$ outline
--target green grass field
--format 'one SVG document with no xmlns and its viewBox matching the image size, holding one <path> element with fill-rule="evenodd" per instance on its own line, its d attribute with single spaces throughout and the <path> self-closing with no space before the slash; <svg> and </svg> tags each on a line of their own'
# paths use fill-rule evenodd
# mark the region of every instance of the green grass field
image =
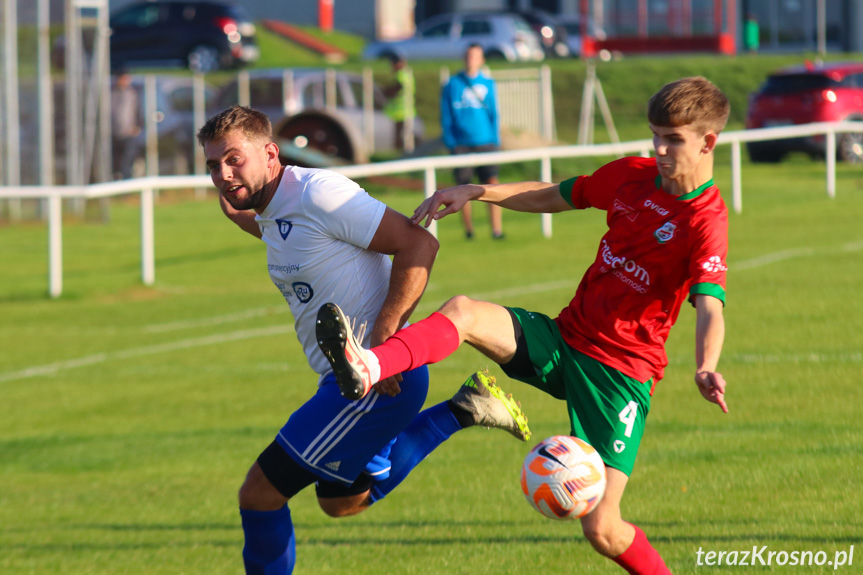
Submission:
<svg viewBox="0 0 863 575">
<path fill-rule="evenodd" d="M 47 299 L 47 229 L 40 223 L 0 227 L 0 398 L 0 574 L 227 574 L 240 572 L 242 539 L 235 495 L 249 465 L 293 409 L 310 396 L 315 382 L 292 332 L 289 310 L 267 277 L 263 247 L 225 221 L 215 203 L 163 195 L 156 210 L 157 282 L 151 289 L 139 285 L 138 205 L 128 200 L 113 203 L 109 223 L 68 221 L 64 228 L 64 297 Z M 863 173 L 858 166 L 840 166 L 837 198 L 826 198 L 822 164 L 801 158 L 776 166 L 745 166 L 743 214 L 731 214 L 726 346 L 720 367 L 729 383 L 727 416 L 700 398 L 692 381 L 694 311 L 685 308 L 668 344 L 670 367 L 658 386 L 639 459 L 623 504 L 626 518 L 642 526 L 675 573 L 718 572 L 750 573 L 785 572 L 782 567 L 696 567 L 697 550 L 824 551 L 828 560 L 855 545 L 854 563 L 838 572 L 859 573 L 863 562 L 863 503 L 859 477 L 863 461 L 863 355 L 863 226 Z M 297 574 L 620 574 L 617 567 L 593 553 L 576 524 L 551 522 L 530 509 L 520 493 L 518 474 L 528 448 L 502 432 L 472 429 L 454 436 L 386 499 L 358 517 L 334 521 L 319 511 L 310 489 L 291 501 L 298 546 Z M 554 216 L 554 238 L 542 238 L 538 215 L 505 214 L 506 241 L 489 240 L 484 209 L 476 209 L 478 239 L 466 243 L 456 217 L 440 223 L 441 252 L 417 317 L 425 316 L 451 295 L 461 293 L 554 314 L 569 301 L 579 277 L 593 257 L 605 222 L 597 210 Z M 522 401 L 537 439 L 569 430 L 564 406 L 528 387 L 500 376 L 501 384 Z M 467 374 L 489 363 L 467 347 L 432 368 L 431 405 L 450 396 Z M 376 195 L 405 213 L 420 201 L 417 192 L 378 190 Z M 720 160 L 716 181 L 730 193 L 728 161 Z M 787 569 L 796 573 L 827 573 L 827 565 Z"/>
</svg>

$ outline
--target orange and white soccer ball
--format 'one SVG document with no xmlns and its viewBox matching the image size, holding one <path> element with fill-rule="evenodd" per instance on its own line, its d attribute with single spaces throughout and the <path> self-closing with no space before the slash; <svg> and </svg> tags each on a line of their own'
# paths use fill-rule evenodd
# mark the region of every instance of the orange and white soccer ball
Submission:
<svg viewBox="0 0 863 575">
<path fill-rule="evenodd" d="M 580 518 L 591 512 L 601 500 L 604 494 L 607 480 L 605 466 L 600 456 L 594 448 L 586 442 L 578 438 L 569 436 L 553 436 L 542 441 L 529 452 L 524 461 L 521 474 L 521 482 L 522 490 L 529 504 L 545 516 L 553 519 L 566 520 Z"/>
</svg>

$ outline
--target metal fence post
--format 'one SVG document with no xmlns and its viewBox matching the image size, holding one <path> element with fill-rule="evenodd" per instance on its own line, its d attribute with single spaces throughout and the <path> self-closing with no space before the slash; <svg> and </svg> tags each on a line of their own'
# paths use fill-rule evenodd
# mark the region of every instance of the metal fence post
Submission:
<svg viewBox="0 0 863 575">
<path fill-rule="evenodd" d="M 144 285 L 150 286 L 154 284 L 155 278 L 154 245 L 154 192 L 153 188 L 146 188 L 141 191 L 141 236 L 142 270 L 142 281 Z"/>
<path fill-rule="evenodd" d="M 413 153 L 415 146 L 415 135 L 414 131 L 415 121 L 415 104 L 414 83 L 410 82 L 406 88 L 403 97 L 405 112 L 403 131 L 403 141 L 404 151 L 408 153 Z M 413 73 L 410 67 L 406 67 L 406 73 L 413 78 Z"/>
<path fill-rule="evenodd" d="M 431 197 L 436 191 L 436 175 L 434 167 L 429 166 L 425 168 L 424 173 L 425 174 L 424 181 L 424 194 L 425 198 Z M 429 227 L 428 226 L 428 231 L 437 239 L 437 221 L 433 218 Z"/>
<path fill-rule="evenodd" d="M 62 200 L 59 195 L 55 194 L 48 198 L 49 255 L 49 294 L 52 299 L 61 296 L 63 285 L 62 256 Z"/>
<path fill-rule="evenodd" d="M 363 68 L 362 78 L 363 82 L 363 127 L 364 137 L 369 156 L 374 152 L 375 137 L 374 114 L 374 86 L 373 71 L 369 66 Z"/>
<path fill-rule="evenodd" d="M 826 136 L 826 174 L 827 180 L 826 184 L 828 197 L 835 198 L 836 194 L 836 145 L 836 130 L 830 129 Z"/>
<path fill-rule="evenodd" d="M 552 169 L 550 156 L 544 156 L 541 160 L 540 180 L 543 182 L 552 182 Z M 552 238 L 552 215 L 549 213 L 543 213 L 541 219 L 542 232 L 545 238 Z"/>
<path fill-rule="evenodd" d="M 238 82 L 238 105 L 247 107 L 251 106 L 250 85 L 250 79 L 249 70 L 243 69 L 238 74 L 237 80 Z"/>
<path fill-rule="evenodd" d="M 49 186 L 54 184 L 55 172 L 55 158 L 54 154 L 55 136 L 53 96 L 53 83 L 51 77 L 49 4 L 48 0 L 38 0 L 38 35 L 39 41 L 37 49 L 38 73 L 39 129 L 39 185 Z M 39 199 L 40 205 L 40 217 L 44 218 L 47 214 L 49 207 L 49 198 Z M 111 151 L 109 143 L 107 154 L 109 163 Z"/>
<path fill-rule="evenodd" d="M 292 69 L 286 69 L 283 71 L 282 82 L 282 111 L 285 116 L 290 115 L 292 111 L 290 105 L 290 100 L 293 96 L 294 75 Z"/>
<path fill-rule="evenodd" d="M 20 184 L 20 131 L 19 108 L 18 53 L 18 29 L 17 2 L 13 0 L 5 0 L 4 5 L 3 34 L 4 92 L 5 115 L 6 121 L 4 127 L 5 132 L 6 156 L 5 160 L 6 184 L 10 186 L 16 186 Z M 20 220 L 22 215 L 22 200 L 13 198 L 8 200 L 9 219 L 13 221 Z"/>
<path fill-rule="evenodd" d="M 554 141 L 556 136 L 554 132 L 555 125 L 554 118 L 553 99 L 550 67 L 546 64 L 540 68 L 541 104 L 541 135 L 543 139 L 548 142 Z"/>
<path fill-rule="evenodd" d="M 732 174 L 732 203 L 735 213 L 741 213 L 742 209 L 742 180 L 741 157 L 741 145 L 739 140 L 732 142 L 732 162 L 731 166 Z"/>
<path fill-rule="evenodd" d="M 337 104 L 336 83 L 336 73 L 334 69 L 328 68 L 325 73 L 325 107 L 329 110 L 334 110 Z"/>
<path fill-rule="evenodd" d="M 145 172 L 147 176 L 157 176 L 159 173 L 159 165 L 157 114 L 157 100 L 156 77 L 152 74 L 147 74 L 145 77 L 144 93 L 146 154 L 146 168 Z"/>
<path fill-rule="evenodd" d="M 201 128 L 206 120 L 206 105 L 205 82 L 204 75 L 199 72 L 195 72 L 192 77 L 193 91 L 193 111 L 194 125 L 196 130 Z M 193 135 L 192 143 L 193 147 L 193 164 L 190 168 L 193 174 L 201 174 L 205 173 L 205 156 L 202 147 L 198 144 L 194 134 Z M 202 199 L 206 197 L 206 189 L 202 188 L 196 188 L 194 196 L 198 199 Z"/>
</svg>

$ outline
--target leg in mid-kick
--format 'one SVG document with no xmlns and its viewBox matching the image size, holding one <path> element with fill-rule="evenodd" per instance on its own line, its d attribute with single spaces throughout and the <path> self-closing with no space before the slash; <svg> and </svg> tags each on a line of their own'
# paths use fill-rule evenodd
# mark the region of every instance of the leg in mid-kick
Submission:
<svg viewBox="0 0 863 575">
<path fill-rule="evenodd" d="M 369 350 L 363 349 L 353 334 L 349 321 L 335 303 L 324 304 L 318 311 L 316 334 L 319 347 L 330 362 L 343 395 L 351 400 L 364 397 L 377 381 L 420 366 L 438 362 L 452 354 L 463 341 L 476 348 L 487 357 L 499 364 L 507 363 L 513 357 L 516 348 L 515 335 L 510 314 L 504 306 L 472 299 L 465 296 L 455 296 L 429 317 L 397 332 L 381 345 Z"/>
</svg>

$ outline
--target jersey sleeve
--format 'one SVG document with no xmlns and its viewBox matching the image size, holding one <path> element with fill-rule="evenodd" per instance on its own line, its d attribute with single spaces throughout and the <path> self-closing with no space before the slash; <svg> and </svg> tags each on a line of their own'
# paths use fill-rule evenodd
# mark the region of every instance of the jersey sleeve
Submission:
<svg viewBox="0 0 863 575">
<path fill-rule="evenodd" d="M 695 295 L 708 295 L 719 299 L 724 305 L 726 301 L 726 276 L 727 268 L 726 261 L 728 249 L 728 227 L 727 212 L 721 211 L 711 217 L 703 219 L 693 247 L 689 270 L 691 279 L 689 294 L 689 301 L 694 304 Z"/>
<path fill-rule="evenodd" d="M 333 237 L 364 249 L 368 247 L 376 232 L 386 210 L 386 205 L 371 196 L 357 184 L 348 178 L 334 172 L 322 171 L 309 180 L 304 191 L 303 204 L 306 213 L 319 227 L 325 233 Z"/>
<path fill-rule="evenodd" d="M 608 163 L 597 170 L 591 175 L 578 176 L 564 181 L 560 184 L 560 192 L 565 201 L 576 209 L 585 209 L 591 207 L 607 211 L 612 203 L 613 197 L 621 183 L 625 181 L 623 177 L 627 170 L 626 158 Z"/>
</svg>

